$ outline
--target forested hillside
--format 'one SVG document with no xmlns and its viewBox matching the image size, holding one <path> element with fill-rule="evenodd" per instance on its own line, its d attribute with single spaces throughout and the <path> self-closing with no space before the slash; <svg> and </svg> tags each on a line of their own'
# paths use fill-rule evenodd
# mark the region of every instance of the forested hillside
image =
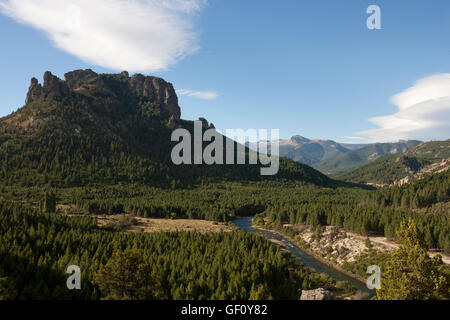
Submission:
<svg viewBox="0 0 450 320">
<path fill-rule="evenodd" d="M 0 120 L 0 177 L 2 185 L 37 186 L 47 184 L 60 187 L 80 186 L 92 183 L 110 184 L 125 183 L 139 183 L 161 187 L 197 185 L 203 181 L 226 180 L 261 180 L 260 165 L 174 165 L 171 160 L 171 151 L 176 142 L 171 142 L 171 134 L 175 128 L 184 128 L 193 133 L 193 122 L 180 120 L 180 109 L 172 85 L 159 78 L 136 75 L 130 78 L 127 73 L 117 74 L 97 74 L 89 70 L 79 70 L 65 74 L 65 80 L 60 80 L 49 72 L 45 74 L 43 87 L 33 78 L 27 98 L 27 104 L 16 112 Z M 271 179 L 289 179 L 305 181 L 320 185 L 330 185 L 334 182 L 310 167 L 282 158 L 279 173 Z M 212 127 L 203 119 L 203 130 Z"/>
<path fill-rule="evenodd" d="M 302 183 L 266 181 L 254 183 L 228 183 L 207 184 L 196 188 L 174 190 L 132 185 L 108 187 L 93 187 L 62 189 L 56 190 L 59 213 L 81 214 L 85 213 L 98 214 L 115 214 L 130 213 L 137 216 L 152 218 L 188 218 L 221 221 L 229 221 L 238 216 L 254 215 L 258 217 L 267 217 L 272 222 L 280 225 L 286 223 L 315 225 L 335 225 L 363 235 L 376 234 L 395 239 L 395 232 L 401 221 L 410 217 L 414 218 L 420 231 L 432 230 L 433 236 L 427 239 L 427 246 L 431 248 L 440 248 L 450 253 L 450 242 L 448 238 L 450 223 L 449 210 L 424 207 L 419 211 L 406 207 L 396 207 L 382 204 L 372 199 L 377 199 L 377 193 L 373 191 L 356 188 L 324 188 Z M 14 188 L 3 194 L 8 199 L 26 201 L 38 208 L 40 199 L 45 198 L 45 193 L 40 190 Z M 447 200 L 450 195 L 448 174 L 441 183 L 440 194 L 446 194 Z"/>
<path fill-rule="evenodd" d="M 123 284 L 133 289 L 134 295 L 112 296 L 108 298 L 131 299 L 273 299 L 298 299 L 302 290 L 317 286 L 332 285 L 332 281 L 320 276 L 293 262 L 291 257 L 282 254 L 277 247 L 261 237 L 240 231 L 231 233 L 205 234 L 185 232 L 147 234 L 113 232 L 97 227 L 94 219 L 87 217 L 70 217 L 52 214 L 43 214 L 10 202 L 0 201 L 0 297 L 7 299 L 97 299 L 108 296 L 109 289 L 121 289 L 104 281 L 103 265 L 108 266 L 112 263 L 127 263 L 127 255 L 145 262 L 147 281 L 142 278 Z M 69 265 L 78 265 L 82 271 L 81 290 L 66 290 L 66 270 Z"/>
<path fill-rule="evenodd" d="M 411 183 L 393 187 L 378 189 L 377 191 L 370 194 L 370 201 L 376 205 L 400 207 L 404 208 L 417 209 L 428 207 L 440 202 L 446 202 L 450 201 L 450 170 L 440 173 L 428 175 Z"/>
<path fill-rule="evenodd" d="M 314 168 L 324 173 L 334 176 L 341 173 L 350 171 L 375 160 L 383 157 L 400 154 L 413 147 L 421 143 L 420 141 L 410 140 L 412 141 L 402 141 L 395 143 L 381 143 L 371 144 L 353 151 L 338 155 L 329 159 L 325 159 L 315 164 L 314 163 Z"/>
<path fill-rule="evenodd" d="M 366 183 L 380 185 L 388 185 L 400 182 L 403 178 L 408 181 L 418 176 L 425 175 L 434 172 L 444 170 L 449 167 L 450 153 L 450 140 L 444 141 L 435 141 L 423 143 L 415 147 L 408 150 L 402 155 L 383 158 L 378 159 L 368 164 L 348 173 L 336 177 L 336 179 L 344 180 L 359 183 Z"/>
</svg>

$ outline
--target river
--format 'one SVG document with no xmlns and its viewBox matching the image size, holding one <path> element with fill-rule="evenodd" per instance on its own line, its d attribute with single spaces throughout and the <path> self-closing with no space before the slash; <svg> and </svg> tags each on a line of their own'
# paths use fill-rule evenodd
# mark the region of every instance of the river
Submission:
<svg viewBox="0 0 450 320">
<path fill-rule="evenodd" d="M 281 241 L 285 244 L 288 251 L 295 256 L 301 259 L 304 264 L 318 272 L 326 274 L 337 281 L 344 281 L 356 288 L 360 292 L 369 294 L 372 298 L 376 292 L 373 290 L 369 290 L 365 284 L 325 264 L 292 243 L 289 240 L 277 233 L 265 230 L 253 228 L 252 217 L 241 217 L 234 220 L 234 224 L 238 227 L 243 229 L 248 232 L 263 234 L 266 238 Z"/>
</svg>

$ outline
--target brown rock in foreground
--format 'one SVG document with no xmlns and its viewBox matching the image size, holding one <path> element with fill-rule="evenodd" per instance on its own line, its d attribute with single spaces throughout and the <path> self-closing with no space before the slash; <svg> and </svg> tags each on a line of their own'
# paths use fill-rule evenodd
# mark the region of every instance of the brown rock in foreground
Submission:
<svg viewBox="0 0 450 320">
<path fill-rule="evenodd" d="M 301 295 L 300 300 L 332 300 L 333 298 L 333 294 L 329 291 L 323 288 L 317 288 L 319 289 L 309 290 L 303 290 Z"/>
</svg>

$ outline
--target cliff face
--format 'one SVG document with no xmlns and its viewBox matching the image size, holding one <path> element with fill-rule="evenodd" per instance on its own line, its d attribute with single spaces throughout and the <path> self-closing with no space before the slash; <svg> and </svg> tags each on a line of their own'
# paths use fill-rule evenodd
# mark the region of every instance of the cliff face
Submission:
<svg viewBox="0 0 450 320">
<path fill-rule="evenodd" d="M 42 86 L 36 78 L 32 78 L 30 86 L 25 100 L 26 105 L 38 99 L 45 98 L 51 94 L 66 96 L 85 90 L 90 90 L 94 89 L 101 90 L 108 90 L 107 79 L 115 76 L 123 85 L 121 88 L 123 94 L 133 96 L 146 98 L 152 103 L 160 106 L 162 110 L 168 113 L 169 116 L 179 120 L 181 115 L 181 110 L 178 104 L 178 99 L 172 84 L 167 82 L 160 78 L 138 74 L 129 77 L 128 72 L 125 71 L 120 74 L 112 75 L 106 75 L 98 74 L 89 69 L 85 70 L 76 70 L 65 74 L 63 81 L 48 71 L 44 73 L 44 83 Z"/>
<path fill-rule="evenodd" d="M 172 84 L 167 82 L 160 78 L 148 76 L 144 76 L 141 74 L 135 74 L 128 80 L 130 87 L 133 92 L 139 96 L 146 97 L 153 101 L 165 106 L 169 112 L 170 115 L 176 119 L 180 119 L 181 113 L 180 107 L 178 105 L 178 99 Z M 122 73 L 123 76 L 128 76 L 128 74 Z"/>
</svg>

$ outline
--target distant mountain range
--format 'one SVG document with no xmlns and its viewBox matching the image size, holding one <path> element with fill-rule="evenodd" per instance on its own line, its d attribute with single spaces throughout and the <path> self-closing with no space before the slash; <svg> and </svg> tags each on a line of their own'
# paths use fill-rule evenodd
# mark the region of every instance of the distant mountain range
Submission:
<svg viewBox="0 0 450 320">
<path fill-rule="evenodd" d="M 450 169 L 450 140 L 444 141 L 434 141 L 423 143 L 405 151 L 400 155 L 380 158 L 361 167 L 355 170 L 336 177 L 338 179 L 344 180 L 352 182 L 368 184 L 377 186 L 394 185 L 401 185 L 428 174 L 446 171 Z"/>
<path fill-rule="evenodd" d="M 406 150 L 421 143 L 421 141 L 400 141 L 396 143 L 353 144 L 344 143 L 340 143 L 330 140 L 310 139 L 297 135 L 288 140 L 279 140 L 280 152 L 280 156 L 286 157 L 301 163 L 309 165 L 320 171 L 329 175 L 335 175 L 353 170 L 372 161 L 382 157 L 401 154 Z M 250 142 L 249 147 L 255 150 L 257 145 Z"/>
<path fill-rule="evenodd" d="M 377 159 L 389 156 L 401 154 L 407 150 L 420 144 L 420 141 L 410 140 L 412 141 L 402 141 L 395 143 L 380 143 L 370 144 L 356 150 L 338 155 L 329 159 L 324 159 L 313 165 L 313 167 L 324 173 L 335 176 L 340 173 L 348 172 Z"/>
</svg>

